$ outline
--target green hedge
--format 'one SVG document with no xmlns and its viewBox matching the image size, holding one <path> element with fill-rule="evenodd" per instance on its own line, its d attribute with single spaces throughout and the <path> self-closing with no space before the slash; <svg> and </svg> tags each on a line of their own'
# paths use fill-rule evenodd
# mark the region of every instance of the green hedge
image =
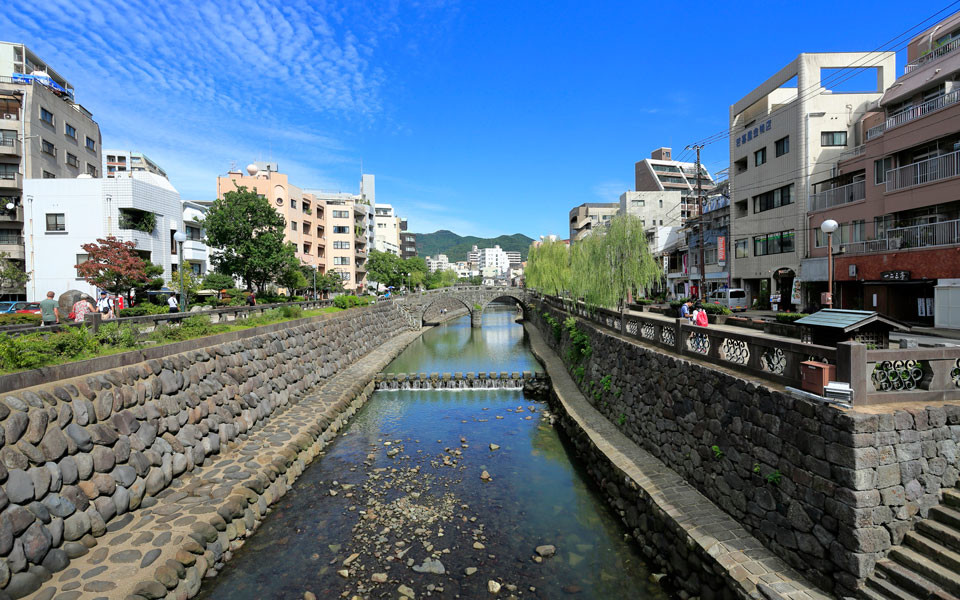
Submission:
<svg viewBox="0 0 960 600">
<path fill-rule="evenodd" d="M 120 317 L 134 317 L 161 314 L 165 314 L 169 312 L 169 307 L 165 305 L 161 305 L 149 303 L 142 303 L 135 306 L 122 309 L 118 312 Z"/>
<path fill-rule="evenodd" d="M 345 309 L 360 306 L 365 306 L 370 304 L 374 298 L 370 296 L 340 295 L 333 299 L 334 306 L 338 308 Z"/>
<path fill-rule="evenodd" d="M 776 314 L 776 321 L 780 323 L 784 323 L 788 324 L 792 323 L 801 318 L 808 316 L 808 313 L 790 313 L 782 312 Z"/>
<path fill-rule="evenodd" d="M 732 313 L 727 307 L 719 304 L 711 303 L 704 303 L 702 307 L 708 314 L 717 315 L 728 315 Z"/>
<path fill-rule="evenodd" d="M 3 314 L 0 314 L 0 326 L 17 325 L 28 324 L 39 325 L 41 320 L 41 316 L 37 314 L 19 313 L 7 313 Z M 64 315 L 62 320 L 66 321 L 66 315 Z"/>
</svg>

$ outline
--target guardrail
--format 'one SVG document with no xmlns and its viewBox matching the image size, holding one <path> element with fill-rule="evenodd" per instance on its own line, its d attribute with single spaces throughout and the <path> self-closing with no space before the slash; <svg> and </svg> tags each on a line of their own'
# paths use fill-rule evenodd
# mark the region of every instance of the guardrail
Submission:
<svg viewBox="0 0 960 600">
<path fill-rule="evenodd" d="M 149 333 L 161 325 L 179 326 L 184 319 L 195 316 L 208 316 L 213 323 L 230 322 L 260 315 L 268 310 L 288 306 L 298 306 L 305 310 L 333 306 L 333 300 L 318 300 L 301 302 L 262 304 L 254 306 L 232 306 L 207 310 L 128 317 L 120 317 L 104 321 L 98 313 L 88 314 L 86 322 L 80 323 L 73 322 L 50 326 L 39 326 L 32 324 L 0 326 L 0 334 L 19 335 L 30 333 L 53 333 L 67 329 L 86 325 L 95 332 L 101 325 L 109 323 L 132 324 L 142 326 L 142 333 Z"/>
<path fill-rule="evenodd" d="M 739 333 L 713 328 L 696 326 L 681 319 L 670 319 L 627 313 L 621 328 L 621 313 L 601 308 L 588 310 L 584 303 L 533 294 L 552 307 L 578 316 L 603 328 L 683 356 L 708 360 L 716 365 L 751 374 L 785 385 L 802 388 L 801 363 L 810 359 L 836 365 L 837 381 L 849 383 L 853 391 L 853 402 L 856 406 L 885 403 L 960 401 L 960 347 L 869 349 L 866 345 L 856 342 L 843 342 L 834 347 L 791 341 L 763 334 Z"/>
</svg>

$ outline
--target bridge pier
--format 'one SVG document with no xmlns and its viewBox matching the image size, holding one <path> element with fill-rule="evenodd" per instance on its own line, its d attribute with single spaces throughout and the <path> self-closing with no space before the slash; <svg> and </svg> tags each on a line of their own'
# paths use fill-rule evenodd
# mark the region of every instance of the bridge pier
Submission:
<svg viewBox="0 0 960 600">
<path fill-rule="evenodd" d="M 480 328 L 482 325 L 482 311 L 478 310 L 470 310 L 471 324 L 471 328 Z"/>
</svg>

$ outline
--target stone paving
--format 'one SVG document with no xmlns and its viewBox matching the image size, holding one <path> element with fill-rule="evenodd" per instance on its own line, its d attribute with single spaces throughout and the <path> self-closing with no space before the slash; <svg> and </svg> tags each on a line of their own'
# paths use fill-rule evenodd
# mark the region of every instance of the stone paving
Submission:
<svg viewBox="0 0 960 600">
<path fill-rule="evenodd" d="M 619 482 L 626 481 L 630 490 L 636 490 L 645 502 L 667 515 L 672 523 L 671 531 L 682 539 L 676 540 L 686 548 L 695 548 L 699 559 L 714 562 L 703 566 L 725 573 L 725 583 L 741 597 L 787 598 L 801 600 L 830 598 L 770 551 L 728 514 L 714 504 L 679 475 L 629 439 L 587 401 L 567 371 L 565 364 L 547 344 L 537 328 L 528 323 L 524 326 L 530 338 L 533 351 L 546 367 L 562 412 L 575 423 L 577 428 L 617 471 Z"/>
<path fill-rule="evenodd" d="M 421 332 L 403 332 L 325 381 L 322 385 L 288 408 L 270 417 L 263 427 L 251 432 L 206 464 L 174 480 L 171 486 L 154 497 L 145 498 L 139 509 L 111 521 L 101 537 L 85 536 L 85 543 L 71 548 L 74 556 L 65 569 L 57 573 L 27 598 L 40 600 L 115 599 L 189 598 L 198 593 L 202 578 L 215 576 L 219 569 L 257 528 L 273 503 L 283 496 L 309 463 L 318 456 L 350 416 L 354 414 L 373 390 L 372 378 Z"/>
</svg>

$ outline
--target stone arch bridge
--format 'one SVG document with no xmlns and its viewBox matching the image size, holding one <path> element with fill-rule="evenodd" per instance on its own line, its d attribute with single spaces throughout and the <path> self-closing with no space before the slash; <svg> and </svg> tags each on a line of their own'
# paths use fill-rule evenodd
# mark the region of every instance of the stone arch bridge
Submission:
<svg viewBox="0 0 960 600">
<path fill-rule="evenodd" d="M 495 300 L 506 298 L 510 298 L 523 308 L 530 297 L 525 289 L 513 287 L 483 286 L 457 286 L 409 294 L 398 297 L 393 301 L 407 317 L 412 327 L 418 329 L 422 327 L 424 316 L 428 308 L 437 301 L 444 299 L 453 299 L 459 301 L 470 313 L 472 327 L 480 327 L 482 314 L 487 305 Z"/>
</svg>

